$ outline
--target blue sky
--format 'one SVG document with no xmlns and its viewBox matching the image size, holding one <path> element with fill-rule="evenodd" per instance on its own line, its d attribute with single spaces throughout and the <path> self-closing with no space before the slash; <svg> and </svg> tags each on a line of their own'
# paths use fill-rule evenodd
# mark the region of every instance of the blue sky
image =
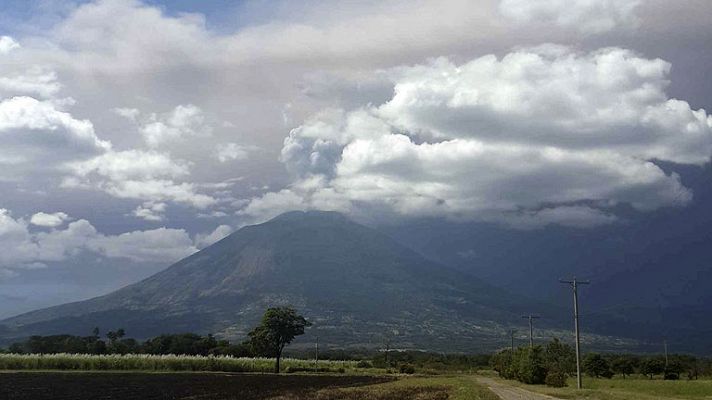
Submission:
<svg viewBox="0 0 712 400">
<path fill-rule="evenodd" d="M 291 12 L 294 6 L 313 4 L 316 2 L 310 1 L 295 2 L 271 0 L 203 0 L 199 1 L 189 0 L 174 0 L 170 1 L 152 0 L 143 0 L 143 4 L 154 6 L 160 9 L 168 16 L 177 16 L 184 13 L 192 13 L 199 14 L 205 18 L 208 29 L 218 32 L 233 32 L 245 27 L 267 23 L 277 20 L 299 20 L 302 16 Z M 5 34 L 27 32 L 39 32 L 50 28 L 69 14 L 77 7 L 92 2 L 92 0 L 44 0 L 36 1 L 8 0 L 3 2 L 3 14 L 0 18 L 0 28 Z"/>
<path fill-rule="evenodd" d="M 176 15 L 182 13 L 198 13 L 203 15 L 210 27 L 217 30 L 226 29 L 236 29 L 243 26 L 260 22 L 269 18 L 269 3 L 264 1 L 237 0 L 233 1 L 210 0 L 198 1 L 184 0 L 166 1 L 150 0 L 143 3 L 157 6 L 164 10 L 167 15 Z M 21 31 L 33 31 L 49 28 L 79 5 L 92 2 L 90 0 L 78 1 L 65 1 L 61 0 L 38 1 L 8 0 L 3 2 L 3 14 L 0 18 L 0 27 L 6 34 Z"/>
<path fill-rule="evenodd" d="M 288 210 L 336 210 L 362 222 L 398 224 L 428 218 L 450 224 L 491 224 L 512 232 L 557 228 L 591 232 L 695 205 L 695 188 L 678 175 L 683 170 L 706 168 L 712 151 L 712 81 L 707 77 L 712 59 L 712 4 L 632 0 L 589 2 L 500 0 L 336 1 L 332 2 L 252 1 L 248 2 L 101 0 L 80 3 L 11 1 L 3 3 L 0 33 L 0 245 L 11 250 L 0 256 L 0 295 L 17 300 L 0 309 L 0 315 L 101 293 L 146 276 L 247 224 L 258 223 Z M 40 293 L 28 302 L 27 293 Z"/>
</svg>

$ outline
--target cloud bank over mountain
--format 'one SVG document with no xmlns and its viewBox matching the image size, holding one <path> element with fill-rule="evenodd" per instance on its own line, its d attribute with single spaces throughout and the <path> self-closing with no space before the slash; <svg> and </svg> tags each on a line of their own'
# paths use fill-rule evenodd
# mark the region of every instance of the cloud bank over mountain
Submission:
<svg viewBox="0 0 712 400">
<path fill-rule="evenodd" d="M 431 216 L 502 221 L 517 226 L 519 218 L 527 228 L 535 222 L 577 226 L 606 224 L 616 220 L 608 210 L 623 203 L 641 211 L 686 204 L 693 197 L 674 173 L 666 174 L 654 161 L 699 165 L 707 163 L 712 153 L 712 118 L 704 109 L 694 110 L 684 101 L 668 97 L 665 92 L 670 64 L 660 59 L 646 59 L 628 50 L 611 47 L 582 54 L 566 47 L 547 45 L 510 52 L 501 58 L 489 54 L 458 65 L 443 57 L 424 65 L 392 69 L 394 96 L 384 104 L 348 111 L 327 109 L 291 132 L 282 149 L 282 161 L 298 180 L 289 188 L 254 200 L 243 212 L 255 215 L 281 208 L 324 208 L 348 212 L 365 204 L 404 215 Z"/>
<path fill-rule="evenodd" d="M 696 198 L 673 168 L 706 165 L 710 155 L 709 78 L 712 6 L 701 2 L 649 0 L 601 1 L 438 0 L 333 1 L 328 8 L 315 1 L 250 2 L 217 6 L 210 2 L 187 5 L 133 0 L 60 1 L 40 6 L 9 0 L 0 19 L 0 202 L 6 226 L 1 241 L 17 248 L 2 261 L 6 284 L 24 282 L 28 266 L 83 265 L 88 253 L 98 260 L 120 260 L 140 266 L 146 259 L 165 265 L 233 229 L 293 209 L 340 210 L 362 220 L 390 221 L 427 216 L 458 221 L 487 221 L 515 229 L 536 229 L 551 225 L 590 229 L 622 222 L 627 212 L 646 213 L 689 205 Z M 170 238 L 151 254 L 129 238 L 156 240 L 159 231 Z M 54 242 L 51 252 L 43 246 L 59 234 L 74 239 Z"/>
</svg>

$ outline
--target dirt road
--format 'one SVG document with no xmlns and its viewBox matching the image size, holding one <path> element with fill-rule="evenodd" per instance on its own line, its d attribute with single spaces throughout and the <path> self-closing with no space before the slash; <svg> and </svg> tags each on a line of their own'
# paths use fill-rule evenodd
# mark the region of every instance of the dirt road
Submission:
<svg viewBox="0 0 712 400">
<path fill-rule="evenodd" d="M 549 396 L 532 392 L 519 388 L 507 385 L 490 378 L 479 377 L 481 378 L 477 378 L 480 383 L 486 386 L 503 400 L 547 400 L 556 399 L 556 398 Z"/>
</svg>

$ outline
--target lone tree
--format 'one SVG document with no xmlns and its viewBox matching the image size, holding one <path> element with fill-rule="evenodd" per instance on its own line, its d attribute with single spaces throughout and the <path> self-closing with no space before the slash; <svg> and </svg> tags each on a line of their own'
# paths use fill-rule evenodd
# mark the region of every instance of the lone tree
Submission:
<svg viewBox="0 0 712 400">
<path fill-rule="evenodd" d="M 306 327 L 311 326 L 310 322 L 300 315 L 297 314 L 294 308 L 290 307 L 276 307 L 267 309 L 262 318 L 260 325 L 253 329 L 249 334 L 249 344 L 256 353 L 268 357 L 276 357 L 275 369 L 275 373 L 280 373 L 280 361 L 284 347 L 292 342 L 295 337 L 303 334 Z"/>
</svg>

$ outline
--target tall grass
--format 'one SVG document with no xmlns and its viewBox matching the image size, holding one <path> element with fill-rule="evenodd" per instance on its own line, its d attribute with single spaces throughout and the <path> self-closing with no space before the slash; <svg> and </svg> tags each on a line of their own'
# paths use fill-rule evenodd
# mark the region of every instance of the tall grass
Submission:
<svg viewBox="0 0 712 400">
<path fill-rule="evenodd" d="M 237 358 L 226 356 L 151 355 L 139 354 L 113 355 L 61 354 L 0 354 L 0 370 L 63 370 L 96 371 L 108 370 L 121 371 L 210 371 L 233 372 L 272 372 L 274 367 L 274 359 L 266 358 Z M 318 370 L 323 371 L 336 371 L 356 368 L 357 361 L 340 361 L 324 360 L 318 362 Z M 281 361 L 284 370 L 312 370 L 316 367 L 314 360 L 305 360 L 286 358 Z"/>
<path fill-rule="evenodd" d="M 641 400 L 684 399 L 712 399 L 712 380 L 707 379 L 691 380 L 684 379 L 678 380 L 667 380 L 657 379 L 651 380 L 644 376 L 634 375 L 625 379 L 618 377 L 611 379 L 605 379 L 593 378 L 585 376 L 583 381 L 584 389 L 580 391 L 576 389 L 575 379 L 568 379 L 568 386 L 563 388 L 553 388 L 540 385 L 527 385 L 514 381 L 506 381 L 507 384 L 521 387 L 528 390 L 545 394 L 559 398 L 579 398 L 609 400 L 628 400 L 632 399 Z"/>
</svg>

